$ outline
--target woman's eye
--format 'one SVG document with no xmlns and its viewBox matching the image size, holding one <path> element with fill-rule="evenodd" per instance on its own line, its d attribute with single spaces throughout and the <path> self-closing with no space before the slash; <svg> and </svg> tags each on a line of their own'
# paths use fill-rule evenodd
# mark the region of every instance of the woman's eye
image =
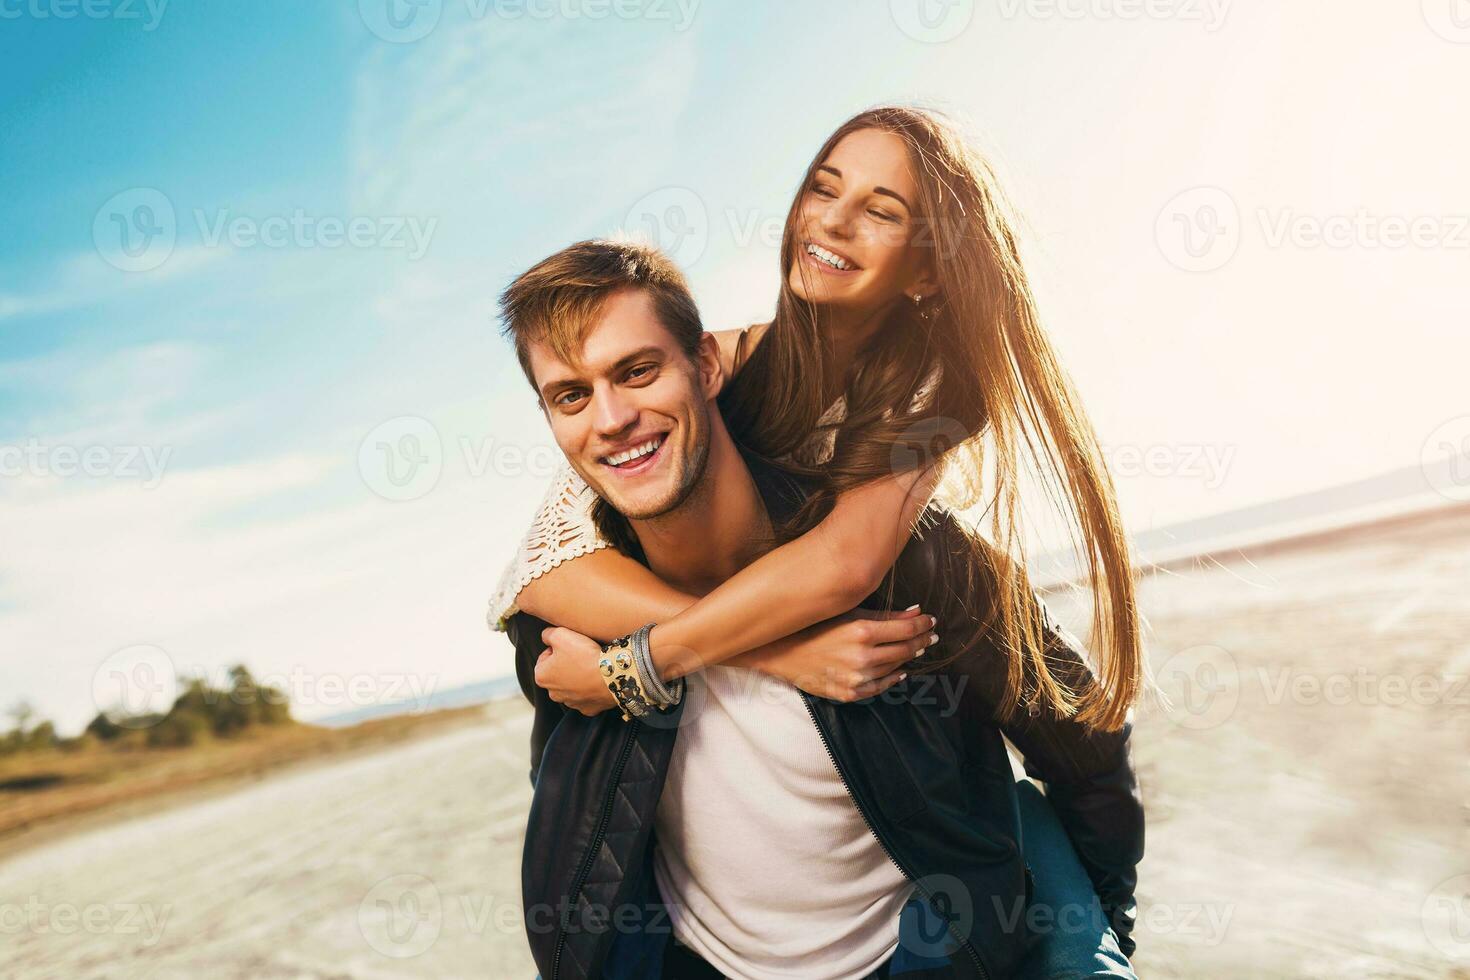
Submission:
<svg viewBox="0 0 1470 980">
<path fill-rule="evenodd" d="M 817 184 L 812 187 L 812 192 L 818 196 L 829 199 L 836 197 L 836 194 L 829 188 L 821 184 Z"/>
<path fill-rule="evenodd" d="M 869 213 L 880 220 L 892 222 L 898 220 L 897 216 L 883 210 L 874 208 L 875 209 L 869 209 Z"/>
</svg>

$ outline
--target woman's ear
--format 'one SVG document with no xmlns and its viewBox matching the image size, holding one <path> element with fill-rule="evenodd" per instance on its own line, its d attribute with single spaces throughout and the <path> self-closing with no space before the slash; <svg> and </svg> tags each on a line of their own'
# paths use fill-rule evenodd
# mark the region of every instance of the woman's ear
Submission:
<svg viewBox="0 0 1470 980">
<path fill-rule="evenodd" d="M 915 277 L 904 290 L 906 296 L 911 302 L 916 294 L 926 302 L 939 292 L 939 284 L 933 269 L 932 261 L 926 260 L 916 273 Z"/>
<path fill-rule="evenodd" d="M 720 394 L 726 381 L 723 368 L 718 339 L 711 333 L 707 331 L 701 335 L 697 365 L 704 394 L 707 400 L 712 400 Z"/>
</svg>

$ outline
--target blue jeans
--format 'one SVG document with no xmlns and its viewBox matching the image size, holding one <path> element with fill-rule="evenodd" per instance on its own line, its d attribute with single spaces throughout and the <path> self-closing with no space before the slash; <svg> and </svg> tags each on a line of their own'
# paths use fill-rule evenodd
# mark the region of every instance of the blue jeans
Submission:
<svg viewBox="0 0 1470 980">
<path fill-rule="evenodd" d="M 1034 783 L 1023 778 L 1016 786 L 1023 841 L 1023 856 L 1033 875 L 1034 892 L 1027 919 L 1039 937 L 1014 976 L 1019 980 L 1071 980 L 1088 977 L 1137 978 L 1104 916 L 1093 887 L 1050 803 Z M 925 942 L 905 942 L 905 936 L 934 936 L 943 931 L 943 924 L 934 918 L 926 903 L 912 898 L 901 915 L 900 945 L 892 957 L 872 975 L 873 980 L 892 977 L 908 980 L 921 980 L 929 970 L 941 976 L 949 961 L 945 956 L 924 955 Z"/>
</svg>

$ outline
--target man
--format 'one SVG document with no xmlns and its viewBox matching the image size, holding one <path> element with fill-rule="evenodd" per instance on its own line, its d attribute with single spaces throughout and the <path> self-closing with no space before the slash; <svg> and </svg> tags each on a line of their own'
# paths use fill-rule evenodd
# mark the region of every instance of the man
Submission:
<svg viewBox="0 0 1470 980">
<path fill-rule="evenodd" d="M 533 803 L 522 866 L 527 932 L 543 978 L 759 976 L 823 977 L 1032 975 L 1042 933 L 1054 950 L 1083 939 L 1130 947 L 1135 869 L 1142 850 L 1142 813 L 1128 751 L 1129 728 L 1100 734 L 1048 713 L 1019 713 L 1004 727 L 1040 779 L 1082 862 L 1086 905 L 1096 890 L 1107 920 L 1037 923 L 1036 841 L 1021 849 L 1018 793 L 995 721 L 1006 666 L 1001 651 L 979 644 L 942 671 L 912 677 L 871 700 L 837 704 L 724 664 L 691 675 L 683 703 L 627 722 L 614 710 L 591 717 L 563 710 L 533 683 L 545 623 L 520 613 L 509 624 L 523 688 L 537 708 L 532 751 Z M 615 541 L 673 586 L 704 594 L 770 547 L 772 526 L 794 511 L 805 495 L 800 482 L 738 450 L 714 401 L 724 381 L 717 343 L 703 331 L 681 276 L 659 252 L 626 243 L 583 242 L 540 262 L 507 290 L 508 329 L 562 451 L 604 503 Z M 931 505 L 923 533 L 906 547 L 894 571 L 894 597 L 935 612 L 941 634 L 959 636 L 976 613 L 949 586 L 984 575 L 986 552 L 950 515 Z M 1050 623 L 1047 647 L 1069 682 L 1084 686 L 1092 677 L 1072 637 Z M 652 457 L 623 467 L 626 450 L 654 446 Z"/>
</svg>

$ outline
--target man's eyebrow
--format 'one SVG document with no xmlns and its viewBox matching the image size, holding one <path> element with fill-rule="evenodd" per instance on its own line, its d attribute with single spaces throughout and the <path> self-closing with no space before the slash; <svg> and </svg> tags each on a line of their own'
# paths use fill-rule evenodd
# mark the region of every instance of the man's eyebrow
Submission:
<svg viewBox="0 0 1470 980">
<path fill-rule="evenodd" d="M 633 362 L 650 357 L 663 358 L 665 354 L 664 349 L 656 345 L 650 344 L 633 351 L 619 359 L 613 366 L 614 371 L 630 366 Z"/>
<path fill-rule="evenodd" d="M 909 201 L 897 192 L 882 186 L 874 187 L 873 193 L 891 197 L 900 202 L 911 214 L 914 210 Z M 823 164 L 817 168 L 821 171 L 827 171 L 841 180 L 842 176 L 841 170 L 829 165 Z"/>
<path fill-rule="evenodd" d="M 661 359 L 666 355 L 664 349 L 656 345 L 646 345 L 625 355 L 611 366 L 608 373 L 614 373 L 627 367 L 638 360 L 652 356 Z M 562 390 L 583 383 L 584 379 L 580 378 L 569 378 L 549 381 L 540 387 L 542 397 L 549 401 L 553 394 Z"/>
<path fill-rule="evenodd" d="M 540 387 L 540 392 L 543 398 L 549 402 L 554 394 L 566 388 L 572 387 L 579 383 L 579 379 L 571 378 L 573 379 L 562 379 L 549 381 Z"/>
</svg>

